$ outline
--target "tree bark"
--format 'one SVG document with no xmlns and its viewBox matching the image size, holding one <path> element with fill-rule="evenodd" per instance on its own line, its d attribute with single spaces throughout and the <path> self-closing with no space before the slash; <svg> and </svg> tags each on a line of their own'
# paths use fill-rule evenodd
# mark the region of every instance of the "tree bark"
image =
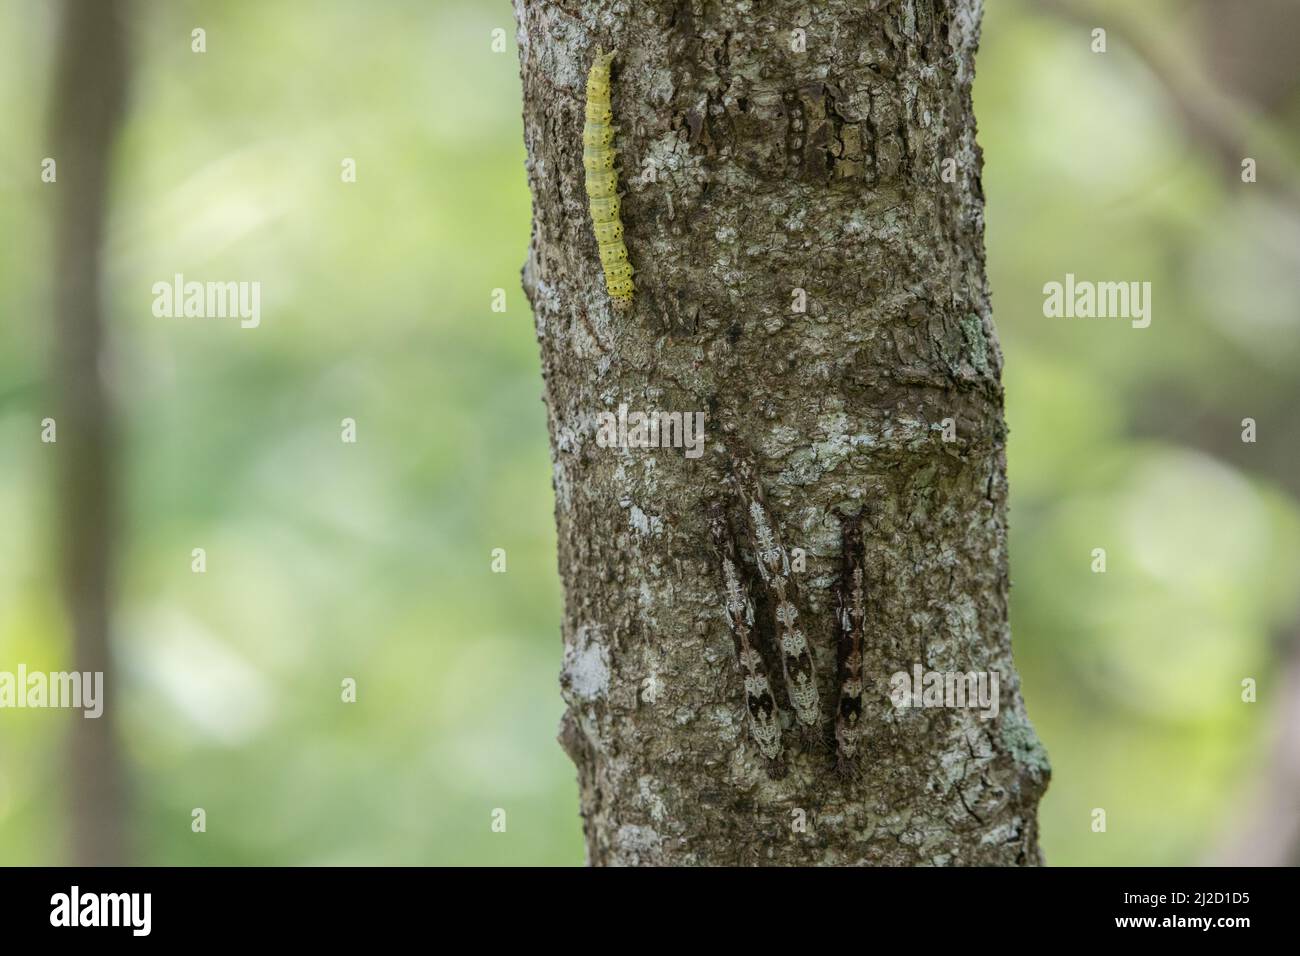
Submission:
<svg viewBox="0 0 1300 956">
<path fill-rule="evenodd" d="M 1036 808 L 1050 769 L 1025 714 L 1010 654 L 1002 365 L 984 274 L 982 191 L 970 93 L 980 0 L 719 3 L 515 0 L 534 229 L 522 280 L 535 314 L 549 415 L 560 569 L 565 595 L 562 742 L 577 765 L 589 864 L 815 865 L 1039 864 Z M 598 46 L 614 51 L 613 113 L 625 195 L 621 212 L 638 291 L 629 311 L 610 308 L 583 189 L 582 134 L 585 75 Z M 718 513 L 756 612 L 753 631 L 781 713 L 782 756 L 768 760 L 746 717 L 747 685 L 728 623 L 727 590 L 711 535 Z M 866 584 L 861 751 L 836 773 L 837 599 L 850 546 L 858 547 Z M 816 678 L 818 729 L 800 732 L 776 640 L 782 603 L 763 567 L 765 556 L 791 557 L 806 552 L 806 569 L 788 575 Z M 596 417 L 623 404 L 633 411 L 706 412 L 705 454 L 693 459 L 681 448 L 601 447 Z M 1001 709 L 993 720 L 968 707 L 895 707 L 890 676 L 917 666 L 932 672 L 996 672 Z M 771 522 L 769 541 L 752 519 L 754 499 Z"/>
<path fill-rule="evenodd" d="M 57 337 L 53 376 L 58 396 L 59 491 L 64 600 L 72 627 L 74 670 L 104 673 L 105 706 L 99 719 L 73 719 L 70 744 L 71 856 L 76 865 L 124 865 L 126 856 L 124 779 L 115 733 L 117 708 L 109 636 L 112 538 L 116 521 L 112 413 L 103 377 L 105 349 L 100 255 L 107 207 L 111 157 L 124 105 L 128 72 L 122 4 L 115 0 L 70 0 L 64 7 L 51 129 L 58 172 L 56 229 L 57 283 L 55 310 Z"/>
</svg>

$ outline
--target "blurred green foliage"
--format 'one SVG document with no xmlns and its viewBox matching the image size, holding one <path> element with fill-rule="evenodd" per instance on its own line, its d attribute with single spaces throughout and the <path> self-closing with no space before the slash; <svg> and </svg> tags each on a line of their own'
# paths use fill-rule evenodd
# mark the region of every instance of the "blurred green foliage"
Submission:
<svg viewBox="0 0 1300 956">
<path fill-rule="evenodd" d="M 555 561 L 549 457 L 536 344 L 518 279 L 530 228 L 515 51 L 491 52 L 491 30 L 515 31 L 505 2 L 139 2 L 135 5 L 132 106 L 118 154 L 105 259 L 113 352 L 106 368 L 119 409 L 127 501 L 117 576 L 117 682 L 140 862 L 183 864 L 579 864 L 583 857 L 573 769 L 557 744 L 560 593 Z M 1165 93 L 1115 39 L 1106 56 L 1089 53 L 1087 29 L 1016 3 L 989 4 L 975 92 L 985 167 L 990 282 L 1006 363 L 1013 540 L 1013 637 L 1030 713 L 1051 754 L 1055 778 L 1041 812 L 1046 853 L 1053 864 L 1194 863 L 1213 845 L 1245 782 L 1265 764 L 1279 641 L 1296 622 L 1300 532 L 1295 489 L 1263 451 L 1282 425 L 1260 418 L 1260 444 L 1225 454 L 1246 415 L 1289 406 L 1297 347 L 1294 220 L 1188 140 Z M 50 412 L 51 186 L 40 184 L 56 7 L 38 0 L 0 0 L 0 234 L 0 669 L 71 667 L 50 531 L 56 518 L 51 447 L 37 441 L 40 419 Z M 0 712 L 0 863 L 56 862 L 66 834 L 65 711 Z M 1044 319 L 1041 286 L 1065 275 L 1153 282 L 1153 325 Z M 262 326 L 153 317 L 151 284 L 179 272 L 190 278 L 261 280 Z M 1240 680 L 1260 680 L 1261 704 L 1240 703 Z M 359 702 L 340 704 L 340 680 L 357 678 Z M 1109 833 L 1091 833 L 1091 808 L 1108 809 Z M 358 183 L 340 184 L 342 158 L 356 158 Z M 207 810 L 208 833 L 190 833 L 191 808 Z M 190 573 L 193 547 L 207 549 L 207 574 Z M 358 444 L 339 441 L 344 417 L 357 420 Z M 1090 572 L 1094 547 L 1107 548 L 1108 573 Z M 508 574 L 490 573 L 495 547 L 507 549 Z M 190 52 L 193 27 L 207 29 L 207 53 Z M 495 807 L 508 811 L 507 833 L 490 832 Z M 506 289 L 507 312 L 489 310 L 496 287 Z"/>
</svg>

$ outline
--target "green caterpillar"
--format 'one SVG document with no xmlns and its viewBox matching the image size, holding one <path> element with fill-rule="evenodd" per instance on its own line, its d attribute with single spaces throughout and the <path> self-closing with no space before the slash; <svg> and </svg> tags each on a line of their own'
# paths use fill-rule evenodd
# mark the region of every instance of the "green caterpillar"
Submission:
<svg viewBox="0 0 1300 956">
<path fill-rule="evenodd" d="M 633 273 L 623 236 L 616 171 L 614 167 L 616 152 L 612 144 L 615 128 L 612 124 L 610 88 L 610 66 L 615 53 L 604 54 L 598 47 L 588 76 L 583 135 L 583 162 L 590 213 L 608 293 L 617 308 L 630 307 L 635 289 L 632 277 Z"/>
</svg>

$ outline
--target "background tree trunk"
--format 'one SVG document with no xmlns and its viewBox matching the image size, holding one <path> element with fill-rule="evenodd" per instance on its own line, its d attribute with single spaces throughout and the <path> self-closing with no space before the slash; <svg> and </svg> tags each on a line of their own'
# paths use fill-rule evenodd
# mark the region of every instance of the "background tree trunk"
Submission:
<svg viewBox="0 0 1300 956">
<path fill-rule="evenodd" d="M 1038 864 L 1036 808 L 1050 772 L 1024 711 L 1010 653 L 1002 369 L 984 274 L 980 161 L 970 100 L 979 0 L 720 3 L 516 0 L 534 227 L 523 283 L 534 308 L 549 409 L 561 574 L 566 595 L 562 741 L 578 766 L 589 861 L 593 864 Z M 785 723 L 783 772 L 770 767 L 752 740 L 708 522 L 711 505 L 728 502 L 735 464 L 727 443 L 749 455 L 784 546 L 807 551 L 797 608 L 812 647 L 827 739 L 837 688 L 834 589 L 841 570 L 841 516 L 861 513 L 867 583 L 865 746 L 857 775 L 837 776 L 832 742 L 798 737 L 778 674 L 776 693 Z M 617 51 L 612 82 L 627 243 L 639 290 L 630 312 L 610 309 L 586 206 L 581 137 L 586 72 L 597 46 Z M 890 701 L 890 675 L 917 665 L 933 671 L 995 671 L 1001 679 L 1000 713 L 986 721 L 973 709 L 896 709 Z M 595 417 L 623 403 L 633 411 L 707 412 L 706 452 L 598 447 Z M 758 631 L 772 653 L 772 605 L 758 591 Z M 753 576 L 755 549 L 738 538 L 741 562 Z M 943 440 L 943 420 L 955 422 L 955 441 Z"/>
<path fill-rule="evenodd" d="M 57 171 L 56 251 L 58 259 L 55 312 L 57 335 L 53 377 L 58 398 L 59 497 L 64 598 L 73 632 L 73 670 L 103 673 L 106 703 L 99 719 L 83 719 L 79 713 L 71 723 L 69 788 L 72 808 L 72 860 L 78 865 L 121 865 L 126 862 L 124 777 L 115 736 L 117 702 L 109 642 L 111 559 L 116 511 L 111 403 L 103 381 L 105 348 L 100 254 L 107 208 L 111 156 L 123 110 L 127 78 L 123 9 L 118 0 L 69 0 L 64 7 L 51 124 Z"/>
</svg>

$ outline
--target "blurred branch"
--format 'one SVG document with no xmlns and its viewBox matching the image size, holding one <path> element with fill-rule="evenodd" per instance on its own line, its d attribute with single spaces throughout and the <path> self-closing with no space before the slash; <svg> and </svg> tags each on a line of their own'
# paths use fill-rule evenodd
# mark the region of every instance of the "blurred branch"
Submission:
<svg viewBox="0 0 1300 956">
<path fill-rule="evenodd" d="M 1122 43 L 1147 67 L 1175 108 L 1183 128 L 1194 142 L 1211 153 L 1226 167 L 1239 174 L 1243 158 L 1255 158 L 1259 171 L 1258 185 L 1284 203 L 1293 215 L 1300 219 L 1300 168 L 1291 157 L 1291 151 L 1270 132 L 1268 124 L 1255 115 L 1254 109 L 1211 82 L 1204 73 L 1190 65 L 1175 41 L 1143 24 L 1129 9 L 1105 8 L 1083 0 L 1036 0 L 1026 5 L 1029 10 L 1046 11 L 1085 28 L 1105 27 L 1108 37 Z"/>
<path fill-rule="evenodd" d="M 1276 692 L 1278 700 L 1273 750 L 1265 771 L 1254 780 L 1247 800 L 1238 805 L 1236 815 L 1241 822 L 1215 852 L 1211 864 L 1234 866 L 1300 866 L 1300 629 L 1296 629 Z"/>
<path fill-rule="evenodd" d="M 123 4 L 120 0 L 67 0 L 63 12 L 50 129 L 58 169 L 57 190 L 55 292 L 56 339 L 53 378 L 58 397 L 59 500 L 63 589 L 74 638 L 74 670 L 103 673 L 107 703 L 99 719 L 74 718 L 71 735 L 72 856 L 79 866 L 125 863 L 123 774 L 114 731 L 117 711 L 109 645 L 109 592 L 115 503 L 112 418 L 101 372 L 104 344 L 100 251 L 104 232 L 111 151 L 123 114 L 127 77 Z"/>
</svg>

